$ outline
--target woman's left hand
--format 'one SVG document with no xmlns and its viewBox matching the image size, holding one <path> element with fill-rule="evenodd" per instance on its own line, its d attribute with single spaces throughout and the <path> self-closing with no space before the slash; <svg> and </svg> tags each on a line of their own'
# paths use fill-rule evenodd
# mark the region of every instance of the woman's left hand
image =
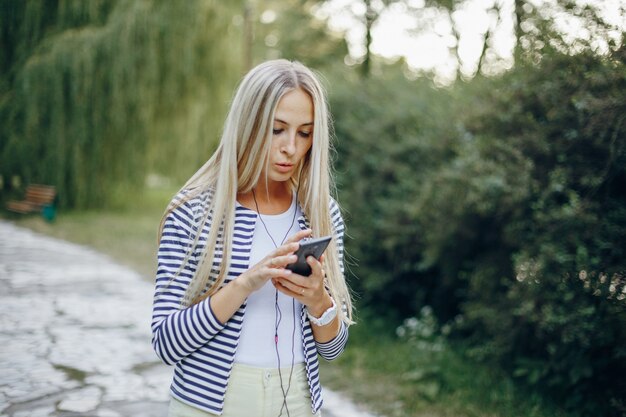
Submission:
<svg viewBox="0 0 626 417">
<path fill-rule="evenodd" d="M 325 311 L 332 306 L 332 300 L 324 285 L 325 273 L 323 268 L 324 260 L 324 255 L 322 255 L 319 261 L 312 256 L 307 257 L 307 262 L 311 268 L 312 272 L 308 277 L 293 273 L 286 277 L 277 277 L 272 279 L 273 284 L 277 290 L 297 300 L 306 307 L 311 315 L 318 317 Z"/>
</svg>

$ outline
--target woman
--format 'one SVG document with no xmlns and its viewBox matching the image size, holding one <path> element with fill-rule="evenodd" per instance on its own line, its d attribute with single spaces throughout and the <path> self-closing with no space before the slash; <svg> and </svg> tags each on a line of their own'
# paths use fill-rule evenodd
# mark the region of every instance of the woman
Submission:
<svg viewBox="0 0 626 417">
<path fill-rule="evenodd" d="M 322 401 L 317 354 L 331 361 L 344 350 L 352 320 L 350 295 L 343 274 L 343 242 L 344 226 L 337 203 L 331 196 L 329 117 L 323 89 L 312 71 L 297 62 L 276 59 L 257 66 L 245 76 L 234 96 L 218 149 L 205 165 L 196 172 L 171 202 L 162 220 L 152 324 L 152 343 L 157 354 L 166 364 L 176 365 L 171 391 L 170 416 L 318 416 Z M 307 258 L 312 274 L 306 278 L 285 268 L 297 258 L 294 254 L 303 238 L 333 236 L 321 259 Z"/>
</svg>

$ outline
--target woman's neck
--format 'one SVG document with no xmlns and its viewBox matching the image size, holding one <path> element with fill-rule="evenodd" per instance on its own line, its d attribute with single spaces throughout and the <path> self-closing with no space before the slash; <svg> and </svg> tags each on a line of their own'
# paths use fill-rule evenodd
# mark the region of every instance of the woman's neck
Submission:
<svg viewBox="0 0 626 417">
<path fill-rule="evenodd" d="M 259 214 L 265 214 L 270 215 L 283 213 L 291 206 L 293 195 L 291 188 L 288 183 L 281 183 L 271 187 L 265 187 L 265 184 L 259 183 L 251 192 L 245 193 L 238 193 L 237 199 L 240 204 L 247 208 L 257 211 L 257 206 Z"/>
</svg>

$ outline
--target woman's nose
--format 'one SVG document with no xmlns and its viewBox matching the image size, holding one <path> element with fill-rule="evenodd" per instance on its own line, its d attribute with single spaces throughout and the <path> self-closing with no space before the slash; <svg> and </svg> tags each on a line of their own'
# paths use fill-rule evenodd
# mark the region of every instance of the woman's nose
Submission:
<svg viewBox="0 0 626 417">
<path fill-rule="evenodd" d="M 296 147 L 295 143 L 296 139 L 296 132 L 288 132 L 288 133 L 285 137 L 280 150 L 289 155 L 293 155 L 295 153 Z"/>
</svg>

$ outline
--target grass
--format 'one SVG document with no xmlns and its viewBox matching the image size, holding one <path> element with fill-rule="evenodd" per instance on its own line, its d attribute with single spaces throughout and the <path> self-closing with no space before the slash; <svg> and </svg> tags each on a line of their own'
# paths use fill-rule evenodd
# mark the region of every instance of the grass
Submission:
<svg viewBox="0 0 626 417">
<path fill-rule="evenodd" d="M 566 417 L 542 398 L 525 393 L 508 377 L 495 369 L 469 361 L 464 357 L 460 348 L 444 344 L 443 350 L 435 351 L 410 343 L 400 341 L 363 316 L 351 330 L 350 343 L 341 358 L 329 363 L 322 361 L 322 381 L 325 386 L 344 393 L 359 403 L 380 414 L 389 417 Z M 1 214 L 18 225 L 52 236 L 92 247 L 137 271 L 148 280 L 153 280 L 158 227 L 164 209 L 176 189 L 150 189 L 128 208 L 93 211 L 60 212 L 53 223 L 48 223 L 38 216 L 17 217 Z"/>
<path fill-rule="evenodd" d="M 28 216 L 15 216 L 5 212 L 1 216 L 12 221 L 17 225 L 28 228 L 41 233 L 76 243 L 92 247 L 121 263 L 134 269 L 147 279 L 152 280 L 156 269 L 156 261 L 157 237 L 160 220 L 166 206 L 176 190 L 160 188 L 146 190 L 133 204 L 126 208 L 103 210 L 71 211 L 67 212 L 59 211 L 53 223 L 46 222 L 41 216 L 32 215 Z"/>
<path fill-rule="evenodd" d="M 379 332 L 362 323 L 353 329 L 349 346 L 342 356 L 333 363 L 323 363 L 321 372 L 326 385 L 347 393 L 358 403 L 367 404 L 370 409 L 388 417 L 567 417 L 545 398 L 525 392 L 509 377 L 497 369 L 470 361 L 462 353 L 462 348 L 444 344 L 441 350 L 435 351 L 387 336 L 371 337 Z"/>
</svg>

